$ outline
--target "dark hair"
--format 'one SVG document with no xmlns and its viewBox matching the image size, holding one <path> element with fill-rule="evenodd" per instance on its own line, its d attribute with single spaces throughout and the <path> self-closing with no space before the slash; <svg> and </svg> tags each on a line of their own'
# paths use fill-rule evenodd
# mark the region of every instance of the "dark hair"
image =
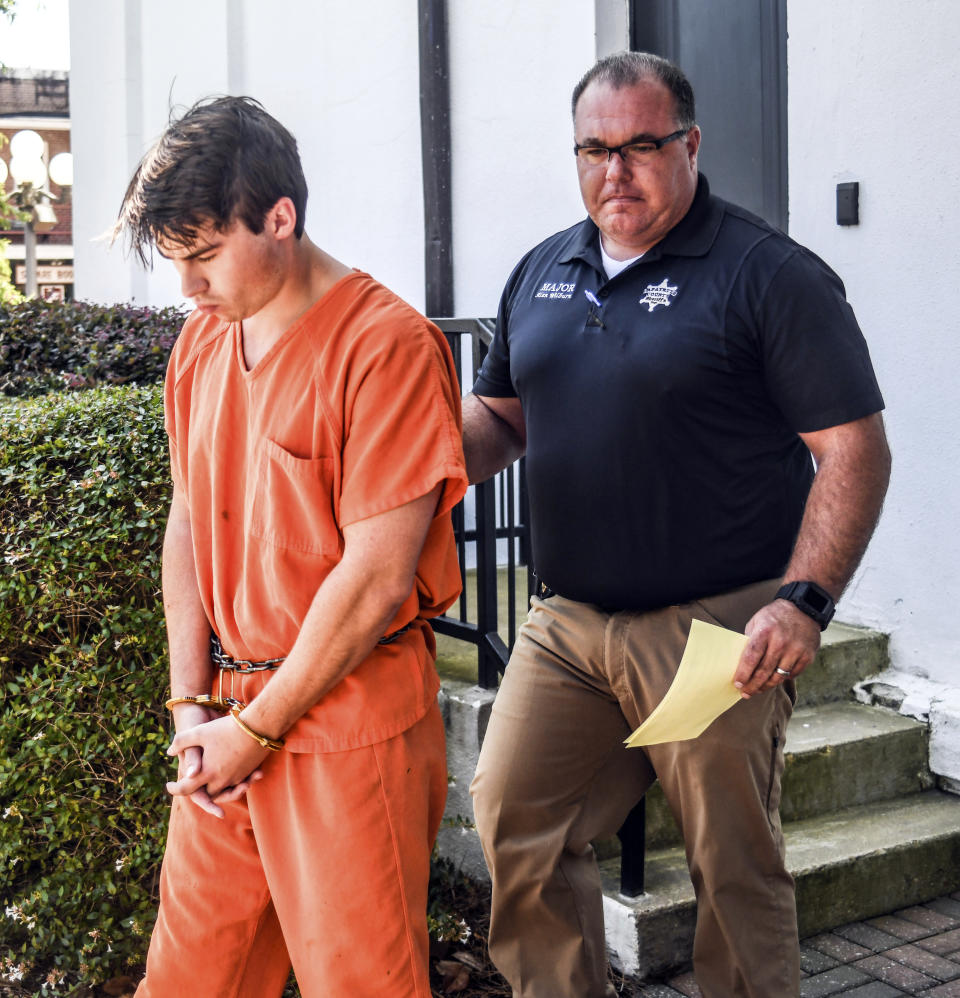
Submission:
<svg viewBox="0 0 960 998">
<path fill-rule="evenodd" d="M 673 95 L 678 126 L 683 129 L 690 129 L 696 124 L 694 92 L 682 69 L 663 57 L 648 52 L 620 52 L 600 60 L 583 76 L 574 89 L 572 97 L 572 111 L 575 117 L 578 101 L 589 84 L 596 82 L 606 83 L 616 89 L 632 86 L 644 80 L 653 78 L 661 82 Z"/>
<path fill-rule="evenodd" d="M 142 159 L 128 186 L 114 230 L 114 239 L 126 229 L 132 249 L 144 264 L 150 265 L 150 249 L 160 238 L 180 244 L 190 244 L 204 225 L 211 224 L 221 232 L 239 219 L 252 233 L 262 233 L 267 212 L 283 197 L 290 197 L 296 209 L 296 238 L 303 234 L 307 189 L 294 137 L 253 98 L 228 96 L 202 99 L 177 119 L 173 117 L 159 140 Z"/>
</svg>

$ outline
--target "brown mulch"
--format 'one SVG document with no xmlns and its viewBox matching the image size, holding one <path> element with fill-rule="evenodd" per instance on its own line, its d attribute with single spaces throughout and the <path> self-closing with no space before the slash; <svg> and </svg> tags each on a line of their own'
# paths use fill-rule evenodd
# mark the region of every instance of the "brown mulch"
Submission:
<svg viewBox="0 0 960 998">
<path fill-rule="evenodd" d="M 487 948 L 490 902 L 489 887 L 459 877 L 451 889 L 450 906 L 471 927 L 471 934 L 468 940 L 450 945 L 433 943 L 431 947 L 431 987 L 434 998 L 445 998 L 449 995 L 456 995 L 460 998 L 491 998 L 510 998 L 512 992 L 508 984 L 492 965 Z"/>
<path fill-rule="evenodd" d="M 491 963 L 487 946 L 490 903 L 489 886 L 461 880 L 455 887 L 455 909 L 472 929 L 471 937 L 464 943 L 458 943 L 446 949 L 434 946 L 431 956 L 431 985 L 434 998 L 446 998 L 451 995 L 462 998 L 510 998 L 512 992 L 508 984 Z M 641 992 L 635 983 L 611 969 L 608 977 L 621 998 L 639 998 Z"/>
</svg>

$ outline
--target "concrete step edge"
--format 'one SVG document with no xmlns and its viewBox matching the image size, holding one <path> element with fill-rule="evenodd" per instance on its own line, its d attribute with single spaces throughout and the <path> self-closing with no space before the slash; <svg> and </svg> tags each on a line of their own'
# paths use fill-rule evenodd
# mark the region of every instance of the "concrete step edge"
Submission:
<svg viewBox="0 0 960 998">
<path fill-rule="evenodd" d="M 880 632 L 835 621 L 823 634 L 821 646 L 816 659 L 797 680 L 798 706 L 809 706 L 833 701 L 850 699 L 853 686 L 870 676 L 880 673 L 889 666 L 888 637 Z"/>
<path fill-rule="evenodd" d="M 904 844 L 954 837 L 960 842 L 960 797 L 937 790 L 930 791 L 892 800 L 867 804 L 784 825 L 788 867 L 795 876 L 802 876 L 812 870 L 856 860 L 869 853 L 886 852 L 902 848 Z M 869 825 L 873 830 L 873 835 L 867 836 L 864 829 Z M 827 849 L 830 855 L 825 860 L 822 855 Z"/>
<path fill-rule="evenodd" d="M 781 813 L 785 821 L 806 819 L 836 810 L 836 800 L 846 800 L 851 806 L 922 792 L 935 784 L 928 763 L 928 725 L 886 708 L 879 708 L 850 701 L 821 704 L 815 707 L 797 708 L 787 729 L 786 758 Z M 648 838 L 651 849 L 679 844 L 680 837 L 659 787 L 654 787 L 647 796 Z M 597 844 L 599 853 L 604 859 L 619 853 L 619 842 L 613 838 Z M 869 760 L 880 768 L 871 771 L 864 768 Z"/>
<path fill-rule="evenodd" d="M 797 706 L 787 729 L 786 752 L 789 757 L 819 751 L 825 746 L 885 737 L 906 732 L 925 732 L 928 725 L 890 709 L 846 700 L 811 706 Z"/>
<path fill-rule="evenodd" d="M 801 937 L 918 902 L 960 886 L 960 798 L 935 790 L 894 801 L 865 805 L 784 826 L 788 867 L 796 878 Z M 610 859 L 601 864 L 608 943 L 614 963 L 626 973 L 639 977 L 660 973 L 690 961 L 696 904 L 681 848 L 651 851 L 647 865 L 648 893 L 637 899 L 626 899 L 618 893 L 619 862 Z M 842 880 L 850 890 L 836 889 Z"/>
<path fill-rule="evenodd" d="M 901 848 L 905 838 L 920 841 L 948 836 L 960 837 L 960 797 L 936 789 L 902 798 L 852 807 L 814 818 L 787 823 L 783 826 L 788 869 L 797 878 L 812 870 L 847 863 L 872 852 Z M 624 899 L 614 885 L 620 881 L 611 875 L 619 870 L 619 861 L 614 858 L 601 863 L 605 876 L 605 891 L 640 911 L 652 909 L 661 894 L 667 907 L 680 907 L 694 900 L 693 888 L 688 876 L 683 848 L 678 845 L 649 851 L 647 855 L 647 869 L 652 875 L 647 877 L 648 893 L 635 900 Z M 884 834 L 868 835 L 866 828 L 880 819 L 887 819 L 889 826 L 882 829 Z M 677 871 L 682 871 L 686 882 L 679 885 Z M 659 877 L 664 877 L 664 888 L 657 883 Z"/>
</svg>

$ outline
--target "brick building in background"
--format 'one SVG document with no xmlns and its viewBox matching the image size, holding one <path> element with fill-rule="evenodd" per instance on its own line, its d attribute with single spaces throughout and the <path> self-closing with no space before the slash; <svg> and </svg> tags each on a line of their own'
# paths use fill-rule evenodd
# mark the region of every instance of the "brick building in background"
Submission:
<svg viewBox="0 0 960 998">
<path fill-rule="evenodd" d="M 11 153 L 9 141 L 18 131 L 31 130 L 39 134 L 44 143 L 43 162 L 47 167 L 56 154 L 70 151 L 69 76 L 68 72 L 5 69 L 0 74 L 0 132 L 6 140 L 0 146 L 0 157 L 7 168 L 4 189 L 9 194 L 15 186 L 9 171 Z M 37 234 L 38 296 L 47 300 L 70 300 L 73 296 L 72 187 L 48 179 L 46 187 L 57 199 L 52 203 L 57 222 L 51 230 Z M 20 291 L 24 291 L 25 279 L 24 236 L 22 224 L 5 230 L 0 222 L 0 238 L 8 241 L 6 256 L 10 262 L 14 281 Z"/>
</svg>

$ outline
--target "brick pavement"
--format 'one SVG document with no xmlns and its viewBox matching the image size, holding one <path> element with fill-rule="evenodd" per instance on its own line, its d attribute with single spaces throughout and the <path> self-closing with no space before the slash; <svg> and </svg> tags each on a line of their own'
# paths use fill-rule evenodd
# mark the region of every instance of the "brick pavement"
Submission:
<svg viewBox="0 0 960 998">
<path fill-rule="evenodd" d="M 846 998 L 894 998 L 905 995 L 921 998 L 960 998 L 960 891 L 922 904 L 902 909 L 887 915 L 847 925 L 801 940 L 801 975 L 800 998 L 831 998 L 840 994 Z M 641 984 L 636 994 L 642 998 L 703 998 L 689 969 L 663 982 Z"/>
</svg>

